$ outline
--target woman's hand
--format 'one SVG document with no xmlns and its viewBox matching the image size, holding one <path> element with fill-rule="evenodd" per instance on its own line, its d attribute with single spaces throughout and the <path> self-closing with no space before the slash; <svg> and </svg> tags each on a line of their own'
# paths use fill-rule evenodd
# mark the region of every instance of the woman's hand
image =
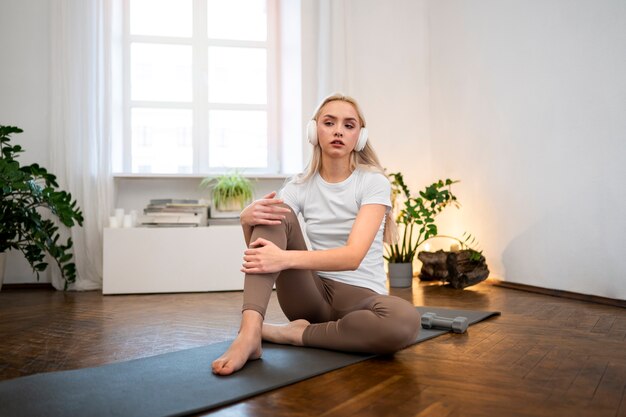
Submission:
<svg viewBox="0 0 626 417">
<path fill-rule="evenodd" d="M 265 225 L 280 225 L 286 214 L 290 212 L 289 208 L 278 206 L 283 203 L 283 200 L 275 198 L 277 192 L 273 191 L 262 198 L 253 202 L 249 205 L 241 212 L 240 217 L 241 224 L 246 226 Z"/>
<path fill-rule="evenodd" d="M 244 252 L 243 262 L 241 271 L 245 273 L 268 273 L 279 272 L 287 268 L 287 253 L 268 240 L 259 238 L 250 244 L 250 248 Z"/>
</svg>

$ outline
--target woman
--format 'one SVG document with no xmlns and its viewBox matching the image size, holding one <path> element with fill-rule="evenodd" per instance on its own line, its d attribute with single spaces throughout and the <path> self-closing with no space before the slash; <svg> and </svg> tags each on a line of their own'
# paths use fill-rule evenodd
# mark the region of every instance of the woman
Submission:
<svg viewBox="0 0 626 417">
<path fill-rule="evenodd" d="M 335 93 L 321 103 L 308 127 L 309 140 L 314 146 L 313 156 L 306 171 L 288 183 L 281 191 L 280 200 L 273 192 L 244 209 L 240 216 L 248 249 L 244 253 L 242 270 L 245 274 L 243 312 L 239 334 L 226 352 L 212 363 L 213 373 L 227 376 L 243 367 L 247 361 L 262 357 L 261 341 L 355 352 L 392 353 L 410 344 L 415 340 L 420 327 L 420 318 L 415 308 L 405 300 L 387 295 L 383 262 L 383 235 L 395 226 L 390 216 L 390 185 L 367 138 L 364 118 L 355 99 Z M 291 323 L 281 326 L 264 324 L 263 320 L 274 283 L 280 306 Z M 308 250 L 297 218 L 299 212 L 303 216 L 312 250 Z"/>
</svg>

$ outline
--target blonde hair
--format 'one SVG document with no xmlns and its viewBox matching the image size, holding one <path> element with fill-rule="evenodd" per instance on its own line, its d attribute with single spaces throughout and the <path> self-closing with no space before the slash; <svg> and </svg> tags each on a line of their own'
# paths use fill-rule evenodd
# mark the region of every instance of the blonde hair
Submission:
<svg viewBox="0 0 626 417">
<path fill-rule="evenodd" d="M 361 151 L 353 151 L 350 156 L 350 171 L 361 169 L 380 173 L 386 176 L 385 171 L 381 164 L 369 140 Z M 325 98 L 318 106 L 311 120 L 317 121 L 323 107 L 327 104 L 333 101 L 342 101 L 351 104 L 357 113 L 361 127 L 362 128 L 366 127 L 366 121 L 360 107 L 355 99 L 340 93 L 335 93 Z M 304 171 L 296 176 L 294 180 L 298 183 L 302 183 L 307 181 L 320 171 L 322 164 L 321 149 L 318 143 L 314 146 L 311 158 Z M 391 210 L 387 210 L 383 236 L 383 241 L 390 244 L 395 243 L 398 237 L 397 227 L 392 215 Z"/>
</svg>

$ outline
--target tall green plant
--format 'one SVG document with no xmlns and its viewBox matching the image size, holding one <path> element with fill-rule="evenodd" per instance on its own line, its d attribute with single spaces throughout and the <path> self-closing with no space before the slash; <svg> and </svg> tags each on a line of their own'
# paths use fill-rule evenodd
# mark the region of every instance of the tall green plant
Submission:
<svg viewBox="0 0 626 417">
<path fill-rule="evenodd" d="M 446 207 L 451 204 L 459 207 L 456 196 L 451 192 L 451 186 L 459 181 L 449 179 L 440 180 L 428 186 L 423 190 L 419 192 L 419 197 L 412 197 L 410 191 L 406 185 L 401 173 L 392 173 L 392 199 L 393 209 L 399 211 L 395 222 L 404 226 L 404 230 L 397 243 L 387 245 L 385 259 L 392 263 L 408 263 L 412 262 L 420 245 L 430 238 L 437 236 L 438 232 L 435 217 Z M 401 209 L 397 207 L 399 196 L 403 201 Z"/>
<path fill-rule="evenodd" d="M 55 215 L 64 226 L 71 227 L 77 224 L 82 227 L 83 217 L 76 201 L 72 201 L 71 194 L 59 189 L 55 176 L 37 164 L 21 166 L 16 159 L 17 155 L 23 151 L 21 145 L 10 145 L 10 134 L 23 132 L 19 128 L 11 126 L 0 126 L 0 186 L 1 190 L 0 207 L 0 253 L 13 249 L 21 251 L 39 279 L 39 273 L 47 268 L 48 264 L 45 260 L 45 253 L 49 254 L 59 267 L 67 289 L 69 284 L 76 281 L 76 269 L 71 251 L 73 242 L 69 237 L 65 243 L 60 241 L 59 229 L 55 222 L 42 216 L 41 208 Z"/>
</svg>

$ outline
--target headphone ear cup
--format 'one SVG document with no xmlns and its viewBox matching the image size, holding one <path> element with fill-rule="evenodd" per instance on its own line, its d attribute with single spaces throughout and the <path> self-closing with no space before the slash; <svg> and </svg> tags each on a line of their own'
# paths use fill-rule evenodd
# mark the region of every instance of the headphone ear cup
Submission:
<svg viewBox="0 0 626 417">
<path fill-rule="evenodd" d="M 307 125 L 307 137 L 309 142 L 314 146 L 318 144 L 317 129 L 317 124 L 316 120 L 310 120 Z"/>
<path fill-rule="evenodd" d="M 359 136 L 355 149 L 357 152 L 363 150 L 367 142 L 368 138 L 368 132 L 367 128 L 363 127 L 362 127 L 360 131 Z"/>
</svg>

